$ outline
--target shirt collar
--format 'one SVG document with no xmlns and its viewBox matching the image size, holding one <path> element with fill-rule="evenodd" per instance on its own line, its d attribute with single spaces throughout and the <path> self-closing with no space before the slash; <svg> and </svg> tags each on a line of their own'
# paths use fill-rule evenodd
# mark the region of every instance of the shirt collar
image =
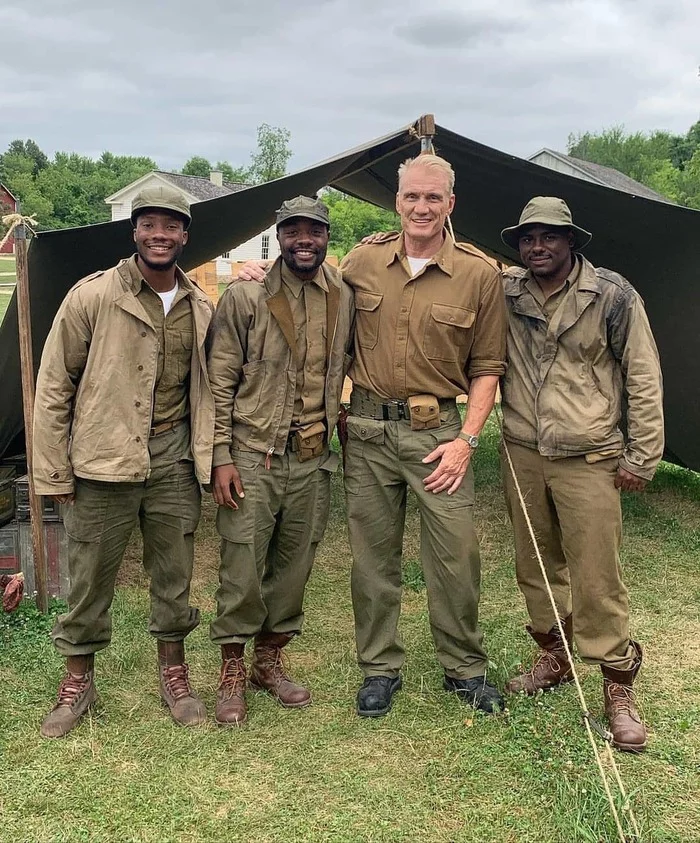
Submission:
<svg viewBox="0 0 700 843">
<path fill-rule="evenodd" d="M 445 229 L 443 242 L 437 253 L 429 259 L 424 269 L 434 264 L 447 275 L 451 277 L 453 273 L 454 261 L 454 241 L 451 235 Z M 399 238 L 397 239 L 387 262 L 387 267 L 397 260 L 402 262 L 406 257 L 404 233 L 402 232 Z"/>
<path fill-rule="evenodd" d="M 308 281 L 301 280 L 291 271 L 284 261 L 281 262 L 281 277 L 282 281 L 295 298 L 299 298 L 305 285 L 309 283 L 316 284 L 323 292 L 328 293 L 328 287 L 322 267 L 319 269 L 314 277 Z"/>
</svg>

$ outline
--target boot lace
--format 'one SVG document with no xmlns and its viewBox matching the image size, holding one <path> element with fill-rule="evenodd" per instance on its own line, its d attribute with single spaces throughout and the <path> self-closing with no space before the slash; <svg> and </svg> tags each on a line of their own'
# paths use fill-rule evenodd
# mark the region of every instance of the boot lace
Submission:
<svg viewBox="0 0 700 843">
<path fill-rule="evenodd" d="M 68 673 L 59 685 L 57 706 L 72 706 L 76 700 L 89 684 L 90 678 L 90 674 L 76 674 Z"/>
<path fill-rule="evenodd" d="M 222 667 L 219 689 L 225 699 L 229 699 L 242 691 L 241 683 L 245 683 L 246 677 L 246 673 L 244 657 L 239 658 L 233 658 L 225 660 Z"/>
<path fill-rule="evenodd" d="M 561 651 L 556 651 L 542 650 L 530 671 L 525 675 L 530 676 L 534 683 L 545 678 L 548 671 L 555 674 L 565 673 L 568 668 L 565 652 Z"/>
<path fill-rule="evenodd" d="M 635 709 L 633 691 L 630 686 L 609 681 L 606 683 L 608 696 L 610 701 L 610 705 L 613 710 L 611 713 L 615 716 L 620 715 L 625 715 L 636 718 L 637 714 Z"/>
<path fill-rule="evenodd" d="M 188 677 L 188 665 L 183 663 L 171 666 L 164 667 L 162 673 L 165 686 L 169 695 L 175 700 L 192 695 Z"/>
<path fill-rule="evenodd" d="M 286 653 L 280 648 L 267 648 L 259 651 L 258 662 L 263 669 L 270 671 L 273 675 L 276 682 L 279 683 L 283 681 L 292 682 L 288 674 L 290 667 L 290 660 Z"/>
</svg>

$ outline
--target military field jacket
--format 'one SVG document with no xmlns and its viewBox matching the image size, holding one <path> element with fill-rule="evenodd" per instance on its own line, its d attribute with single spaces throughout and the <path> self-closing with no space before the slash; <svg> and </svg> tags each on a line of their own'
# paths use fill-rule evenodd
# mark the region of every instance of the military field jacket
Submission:
<svg viewBox="0 0 700 843">
<path fill-rule="evenodd" d="M 295 354 L 296 340 L 291 310 L 281 280 L 281 259 L 277 258 L 263 284 L 255 282 L 235 282 L 226 289 L 219 302 L 214 321 L 208 360 L 209 374 L 216 405 L 216 418 L 214 444 L 214 466 L 231 463 L 231 443 L 236 440 L 257 451 L 281 454 L 285 451 L 293 415 L 297 372 Z M 326 318 L 327 369 L 325 383 L 325 421 L 330 434 L 337 420 L 344 377 L 350 362 L 354 310 L 352 290 L 343 282 L 339 272 L 325 264 L 322 268 L 328 288 Z"/>
<path fill-rule="evenodd" d="M 86 277 L 72 287 L 60 307 L 44 347 L 37 381 L 34 427 L 33 472 L 38 495 L 64 495 L 74 490 L 74 476 L 109 482 L 139 482 L 150 476 L 149 440 L 158 354 L 158 334 L 134 292 L 129 270 L 133 257 L 112 268 Z M 192 309 L 195 335 L 191 362 L 190 393 L 191 449 L 197 476 L 201 483 L 209 483 L 213 445 L 214 405 L 206 368 L 205 343 L 214 308 L 208 297 L 177 268 L 178 283 L 187 290 Z"/>
<path fill-rule="evenodd" d="M 580 271 L 548 324 L 541 307 L 527 288 L 528 271 L 514 266 L 503 273 L 508 314 L 507 369 L 502 386 L 504 435 L 507 440 L 538 450 L 542 455 L 556 457 L 591 454 L 620 453 L 620 466 L 641 477 L 650 480 L 662 455 L 664 440 L 661 374 L 657 350 L 641 298 L 628 281 L 613 271 L 595 267 L 579 254 Z M 627 441 L 623 436 L 620 426 L 624 404 L 627 409 Z"/>
</svg>

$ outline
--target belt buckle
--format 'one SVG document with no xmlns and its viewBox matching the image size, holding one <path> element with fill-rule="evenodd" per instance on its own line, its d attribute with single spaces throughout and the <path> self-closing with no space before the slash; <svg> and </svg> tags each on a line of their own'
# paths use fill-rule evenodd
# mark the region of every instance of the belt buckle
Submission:
<svg viewBox="0 0 700 843">
<path fill-rule="evenodd" d="M 393 399 L 382 404 L 382 410 L 383 420 L 396 421 L 407 418 L 405 410 L 406 404 L 404 401 L 397 399 Z"/>
</svg>

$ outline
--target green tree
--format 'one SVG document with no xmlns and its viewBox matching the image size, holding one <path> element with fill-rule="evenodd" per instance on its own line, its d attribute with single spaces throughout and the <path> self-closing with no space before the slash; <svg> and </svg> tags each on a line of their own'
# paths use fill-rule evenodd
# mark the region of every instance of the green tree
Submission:
<svg viewBox="0 0 700 843">
<path fill-rule="evenodd" d="M 359 199 L 344 194 L 336 190 L 329 189 L 323 193 L 322 198 L 329 208 L 331 224 L 329 247 L 329 251 L 341 258 L 364 237 L 374 232 L 400 229 L 400 219 L 395 213 L 383 209 Z"/>
<path fill-rule="evenodd" d="M 239 167 L 235 168 L 227 161 L 218 161 L 213 169 L 217 170 L 222 172 L 224 180 L 231 183 L 244 184 L 248 184 L 251 178 L 250 171 L 244 167 Z"/>
<path fill-rule="evenodd" d="M 271 126 L 264 122 L 257 128 L 257 151 L 251 157 L 250 177 L 252 182 L 256 184 L 267 182 L 285 176 L 287 169 L 287 165 L 292 154 L 289 144 L 292 135 L 287 129 Z"/>
<path fill-rule="evenodd" d="M 195 176 L 209 178 L 211 170 L 214 169 L 211 164 L 206 158 L 199 156 L 192 156 L 185 164 L 180 172 L 185 175 Z"/>
</svg>

